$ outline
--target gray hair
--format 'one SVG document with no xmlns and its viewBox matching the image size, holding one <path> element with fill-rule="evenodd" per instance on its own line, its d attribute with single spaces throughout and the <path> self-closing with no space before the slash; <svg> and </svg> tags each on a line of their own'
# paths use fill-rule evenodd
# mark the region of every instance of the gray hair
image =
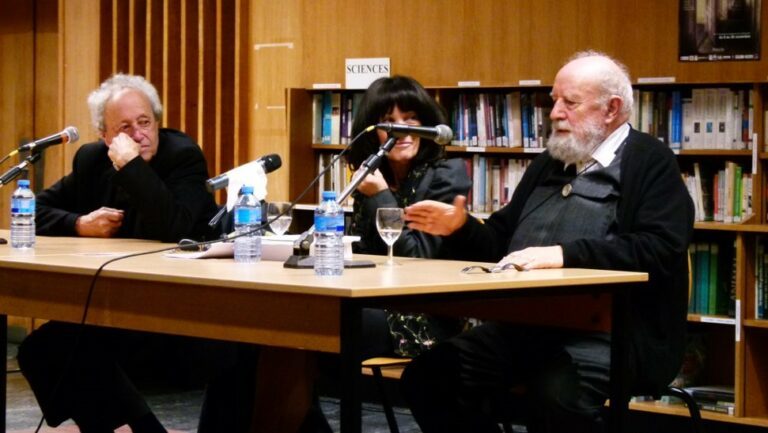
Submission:
<svg viewBox="0 0 768 433">
<path fill-rule="evenodd" d="M 601 103 L 606 103 L 613 96 L 618 96 L 622 101 L 621 113 L 630 117 L 633 108 L 634 102 L 633 92 L 630 75 L 626 66 L 617 60 L 606 54 L 595 50 L 588 50 L 575 53 L 566 63 L 579 59 L 589 57 L 598 57 L 608 61 L 614 67 L 606 67 L 600 68 L 600 73 L 596 76 L 597 84 L 602 91 L 603 96 L 599 98 Z"/>
<path fill-rule="evenodd" d="M 162 106 L 156 88 L 142 76 L 118 73 L 101 83 L 100 87 L 89 94 L 87 101 L 91 114 L 92 124 L 98 131 L 105 132 L 104 117 L 105 105 L 118 93 L 126 89 L 132 89 L 142 93 L 149 99 L 156 121 L 161 120 L 162 114 Z"/>
</svg>

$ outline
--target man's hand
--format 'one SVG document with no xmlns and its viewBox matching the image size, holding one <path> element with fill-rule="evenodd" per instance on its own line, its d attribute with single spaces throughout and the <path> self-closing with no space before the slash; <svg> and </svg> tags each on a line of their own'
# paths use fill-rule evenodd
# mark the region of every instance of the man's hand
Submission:
<svg viewBox="0 0 768 433">
<path fill-rule="evenodd" d="M 377 169 L 372 173 L 367 175 L 361 182 L 356 189 L 366 196 L 370 197 L 376 194 L 381 191 L 388 189 L 389 187 L 381 172 Z"/>
<path fill-rule="evenodd" d="M 78 235 L 85 237 L 98 237 L 107 238 L 113 236 L 121 226 L 124 214 L 122 210 L 105 207 L 103 207 L 85 215 L 80 216 L 76 221 L 75 228 Z"/>
<path fill-rule="evenodd" d="M 410 229 L 419 230 L 430 234 L 446 236 L 451 234 L 460 228 L 467 221 L 466 201 L 466 197 L 458 194 L 453 201 L 453 205 L 431 200 L 421 201 L 405 208 L 405 219 Z"/>
<path fill-rule="evenodd" d="M 548 268 L 563 268 L 563 251 L 560 245 L 546 247 L 531 247 L 512 252 L 503 258 L 497 265 L 498 268 L 510 262 L 521 266 L 526 270 Z"/>
<path fill-rule="evenodd" d="M 119 135 L 115 136 L 109 145 L 108 156 L 111 159 L 116 170 L 118 170 L 140 154 L 141 149 L 140 144 L 135 142 L 131 137 L 124 133 L 120 133 Z"/>
</svg>

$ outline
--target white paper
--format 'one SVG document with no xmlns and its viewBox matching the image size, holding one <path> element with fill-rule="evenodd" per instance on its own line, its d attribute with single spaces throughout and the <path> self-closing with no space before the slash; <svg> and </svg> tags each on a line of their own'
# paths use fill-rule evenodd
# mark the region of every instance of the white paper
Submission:
<svg viewBox="0 0 768 433">
<path fill-rule="evenodd" d="M 285 261 L 293 252 L 293 244 L 300 235 L 282 235 L 280 236 L 266 236 L 262 237 L 262 260 L 273 261 Z M 234 257 L 234 242 L 217 242 L 209 245 L 211 246 L 205 251 L 184 251 L 176 250 L 166 253 L 166 257 L 174 258 L 187 259 L 224 258 Z M 352 243 L 360 240 L 360 236 L 344 236 L 345 254 L 345 259 L 352 259 Z M 313 248 L 310 248 L 310 254 L 313 254 Z"/>
</svg>

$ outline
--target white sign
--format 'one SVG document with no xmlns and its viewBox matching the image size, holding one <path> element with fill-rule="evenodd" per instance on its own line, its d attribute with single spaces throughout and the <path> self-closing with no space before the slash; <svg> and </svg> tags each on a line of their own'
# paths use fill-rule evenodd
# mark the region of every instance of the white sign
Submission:
<svg viewBox="0 0 768 433">
<path fill-rule="evenodd" d="M 345 76 L 346 74 L 346 89 L 367 89 L 372 82 L 381 77 L 389 77 L 391 71 L 389 58 L 354 58 L 350 59 L 346 59 Z"/>
</svg>

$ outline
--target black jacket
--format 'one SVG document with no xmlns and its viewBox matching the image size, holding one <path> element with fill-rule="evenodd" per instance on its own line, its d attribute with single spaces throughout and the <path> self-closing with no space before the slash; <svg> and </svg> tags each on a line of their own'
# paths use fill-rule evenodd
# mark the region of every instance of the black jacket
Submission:
<svg viewBox="0 0 768 433">
<path fill-rule="evenodd" d="M 72 172 L 38 195 L 36 217 L 37 235 L 76 236 L 75 223 L 77 217 L 87 214 L 103 206 L 121 209 L 125 211 L 123 223 L 115 237 L 148 239 L 175 242 L 184 237 L 197 238 L 212 235 L 206 224 L 217 210 L 213 197 L 206 189 L 205 184 L 208 174 L 206 163 L 201 149 L 190 137 L 178 131 L 164 128 L 159 131 L 158 152 L 147 164 L 141 157 L 136 157 L 118 171 L 114 169 L 107 154 L 108 148 L 103 141 L 82 145 L 73 158 Z"/>
<path fill-rule="evenodd" d="M 388 189 L 369 197 L 359 194 L 355 195 L 355 215 L 356 226 L 351 230 L 351 234 L 361 236 L 361 241 L 354 246 L 355 253 L 374 254 L 387 254 L 387 245 L 381 240 L 376 227 L 376 209 L 383 207 L 401 207 L 423 200 L 435 200 L 451 204 L 456 195 L 467 195 L 472 185 L 471 181 L 468 176 L 464 161 L 460 159 L 441 160 L 426 168 L 424 175 L 415 187 L 412 203 L 400 203 L 394 193 Z M 400 236 L 393 246 L 393 255 L 409 257 L 434 258 L 444 257 L 446 253 L 441 250 L 442 237 L 430 235 L 420 231 L 410 230 L 405 226 Z"/>
<path fill-rule="evenodd" d="M 668 384 L 679 370 L 684 351 L 688 292 L 688 276 L 687 263 L 688 245 L 692 236 L 694 216 L 693 203 L 683 183 L 675 157 L 667 146 L 646 134 L 631 129 L 621 160 L 620 196 L 617 211 L 619 235 L 610 239 L 583 239 L 562 244 L 565 267 L 578 267 L 649 272 L 649 282 L 641 289 L 630 294 L 630 315 L 632 347 L 630 359 L 632 371 L 630 375 L 638 386 L 657 388 Z M 554 171 L 563 169 L 563 164 L 545 152 L 534 160 L 525 173 L 509 204 L 493 214 L 484 225 L 472 218 L 447 240 L 454 251 L 469 259 L 495 262 L 507 254 L 508 245 L 524 205 L 534 188 Z"/>
</svg>

